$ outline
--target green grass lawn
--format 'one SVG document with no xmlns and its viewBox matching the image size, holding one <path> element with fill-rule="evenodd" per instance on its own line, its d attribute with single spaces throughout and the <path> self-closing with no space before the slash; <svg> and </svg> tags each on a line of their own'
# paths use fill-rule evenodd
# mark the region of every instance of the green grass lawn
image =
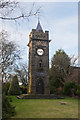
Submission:
<svg viewBox="0 0 80 120">
<path fill-rule="evenodd" d="M 15 106 L 16 114 L 16 115 L 12 117 L 14 118 L 78 118 L 78 100 L 76 99 L 71 98 L 61 99 L 18 99 L 14 96 L 8 96 L 12 98 L 12 100 L 11 104 Z M 64 105 L 61 105 L 61 102 L 65 102 L 68 104 Z"/>
</svg>

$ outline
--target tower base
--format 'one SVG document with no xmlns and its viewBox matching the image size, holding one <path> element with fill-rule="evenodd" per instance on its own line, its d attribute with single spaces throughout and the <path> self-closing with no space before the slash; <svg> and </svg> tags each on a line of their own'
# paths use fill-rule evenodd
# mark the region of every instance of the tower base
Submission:
<svg viewBox="0 0 80 120">
<path fill-rule="evenodd" d="M 31 95 L 27 94 L 23 94 L 19 96 L 16 97 L 19 99 L 65 99 L 62 97 L 57 95 L 51 94 L 41 94 Z"/>
</svg>

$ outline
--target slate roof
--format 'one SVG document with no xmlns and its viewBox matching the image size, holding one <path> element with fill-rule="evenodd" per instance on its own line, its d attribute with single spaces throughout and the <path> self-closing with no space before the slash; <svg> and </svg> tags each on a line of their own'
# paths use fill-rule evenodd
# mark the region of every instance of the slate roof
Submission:
<svg viewBox="0 0 80 120">
<path fill-rule="evenodd" d="M 42 30 L 43 32 L 41 25 L 40 26 L 40 22 L 39 20 L 36 28 L 36 32 L 39 32 L 37 31 Z"/>
</svg>

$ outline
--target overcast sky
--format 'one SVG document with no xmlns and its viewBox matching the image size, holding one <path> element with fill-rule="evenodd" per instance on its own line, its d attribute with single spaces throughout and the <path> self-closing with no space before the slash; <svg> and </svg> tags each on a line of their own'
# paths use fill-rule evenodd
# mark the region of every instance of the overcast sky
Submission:
<svg viewBox="0 0 80 120">
<path fill-rule="evenodd" d="M 49 48 L 49 55 L 50 62 L 57 49 L 62 49 L 70 56 L 74 55 L 77 56 L 78 54 L 78 3 L 76 2 L 48 2 L 44 3 L 44 2 L 37 3 L 35 2 L 33 10 L 35 11 L 37 8 L 41 7 L 40 12 L 40 18 L 39 16 L 40 21 L 43 31 L 48 30 L 49 32 L 49 39 L 51 39 L 50 45 Z M 4 29 L 8 31 L 10 36 L 10 39 L 16 42 L 20 47 L 20 48 L 23 52 L 22 51 L 22 56 L 25 62 L 27 60 L 28 62 L 28 49 L 27 45 L 29 40 L 29 35 L 32 29 L 36 29 L 36 28 L 38 21 L 38 17 L 36 16 L 34 17 L 30 17 L 29 20 L 21 20 L 17 22 L 14 22 L 2 21 L 2 24 L 0 20 L 0 25 L 2 25 L 2 29 Z M 32 4 L 34 3 L 22 2 L 20 4 L 22 9 L 20 10 L 23 12 L 28 13 L 32 7 Z M 16 15 L 20 14 L 19 13 L 19 11 L 16 11 Z M 13 14 L 14 16 L 14 13 Z"/>
</svg>

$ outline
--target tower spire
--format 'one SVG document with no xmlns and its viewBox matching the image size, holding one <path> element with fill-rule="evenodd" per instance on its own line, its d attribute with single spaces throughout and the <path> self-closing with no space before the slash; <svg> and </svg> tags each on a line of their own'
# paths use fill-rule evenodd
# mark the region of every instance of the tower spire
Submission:
<svg viewBox="0 0 80 120">
<path fill-rule="evenodd" d="M 38 14 L 38 23 L 36 28 L 36 32 L 40 31 L 39 30 L 43 31 L 40 23 L 39 16 Z"/>
</svg>

